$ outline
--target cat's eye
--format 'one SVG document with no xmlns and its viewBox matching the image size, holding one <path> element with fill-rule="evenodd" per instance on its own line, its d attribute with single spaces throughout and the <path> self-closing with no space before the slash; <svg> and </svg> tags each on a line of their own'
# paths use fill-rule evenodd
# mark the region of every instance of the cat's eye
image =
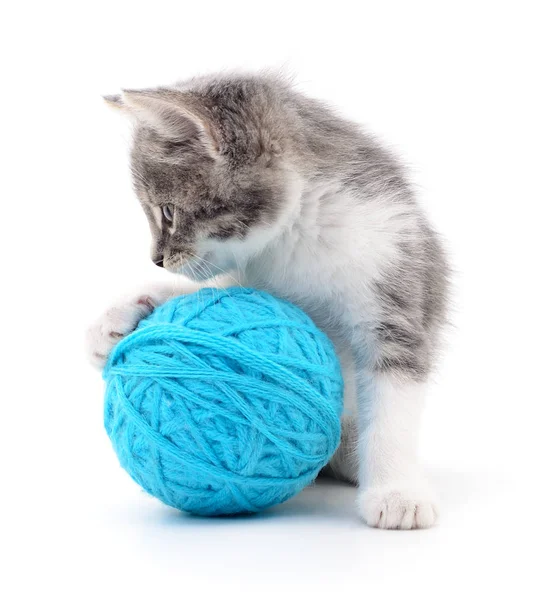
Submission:
<svg viewBox="0 0 537 600">
<path fill-rule="evenodd" d="M 174 214 L 174 210 L 173 206 L 167 205 L 163 205 L 162 208 L 162 213 L 164 218 L 166 222 L 171 223 L 173 222 Z"/>
</svg>

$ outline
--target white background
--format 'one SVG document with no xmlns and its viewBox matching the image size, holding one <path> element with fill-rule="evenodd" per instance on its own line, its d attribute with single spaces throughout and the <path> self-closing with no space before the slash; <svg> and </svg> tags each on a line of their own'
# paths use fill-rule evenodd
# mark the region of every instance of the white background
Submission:
<svg viewBox="0 0 537 600">
<path fill-rule="evenodd" d="M 535 307 L 536 125 L 535 17 L 531 15 L 532 2 L 254 2 L 33 2 L 4 4 L 1 20 L 2 288 L 1 529 L 3 598 L 274 598 L 315 597 L 406 598 L 535 597 L 534 569 L 537 512 L 535 491 L 536 345 Z M 116 93 L 120 88 L 150 86 L 222 68 L 284 67 L 296 74 L 299 87 L 334 104 L 345 114 L 363 123 L 404 156 L 433 222 L 446 238 L 453 262 L 455 289 L 449 347 L 431 393 L 422 436 L 422 454 L 442 504 L 442 520 L 432 531 L 388 532 L 368 529 L 355 517 L 353 488 L 322 483 L 264 515 L 249 519 L 201 520 L 176 513 L 140 492 L 118 465 L 102 425 L 102 381 L 85 362 L 82 340 L 86 325 L 117 296 L 141 283 L 161 276 L 149 261 L 149 232 L 130 187 L 127 158 L 128 127 L 100 100 L 100 93 Z"/>
</svg>

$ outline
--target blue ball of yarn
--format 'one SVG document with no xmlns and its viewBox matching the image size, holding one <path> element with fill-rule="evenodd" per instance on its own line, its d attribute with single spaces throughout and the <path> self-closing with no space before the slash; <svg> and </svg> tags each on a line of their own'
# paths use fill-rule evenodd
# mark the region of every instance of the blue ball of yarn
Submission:
<svg viewBox="0 0 537 600">
<path fill-rule="evenodd" d="M 199 515 L 223 515 L 256 512 L 286 500 L 310 483 L 330 458 L 339 443 L 343 385 L 339 363 L 331 342 L 298 307 L 260 291 L 238 287 L 222 290 L 207 288 L 196 293 L 175 298 L 158 308 L 114 348 L 106 366 L 105 427 L 121 464 L 136 482 L 148 492 L 170 506 Z"/>
</svg>

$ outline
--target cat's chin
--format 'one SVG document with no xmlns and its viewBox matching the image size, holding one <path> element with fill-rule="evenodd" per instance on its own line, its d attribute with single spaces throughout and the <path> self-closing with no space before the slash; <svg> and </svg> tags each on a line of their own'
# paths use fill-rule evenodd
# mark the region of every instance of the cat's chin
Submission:
<svg viewBox="0 0 537 600">
<path fill-rule="evenodd" d="M 213 262 L 215 258 L 212 252 L 208 252 L 202 257 L 197 257 L 192 259 L 187 262 L 182 262 L 175 265 L 166 265 L 166 269 L 172 273 L 181 275 L 195 282 L 203 282 L 212 280 L 220 276 L 225 275 L 232 269 L 233 265 L 229 265 L 221 266 Z"/>
</svg>

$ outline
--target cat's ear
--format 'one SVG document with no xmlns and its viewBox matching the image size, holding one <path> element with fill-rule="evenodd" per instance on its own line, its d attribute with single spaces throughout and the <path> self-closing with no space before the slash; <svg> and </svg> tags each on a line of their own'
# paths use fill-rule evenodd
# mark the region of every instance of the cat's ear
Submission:
<svg viewBox="0 0 537 600">
<path fill-rule="evenodd" d="M 186 93 L 175 90 L 156 89 L 158 90 L 124 90 L 120 101 L 119 109 L 123 106 L 138 119 L 156 130 L 166 138 L 179 141 L 194 139 L 198 140 L 205 148 L 209 154 L 215 158 L 220 156 L 218 141 L 210 118 L 202 104 L 197 99 Z M 117 100 L 113 100 L 114 105 Z"/>
<path fill-rule="evenodd" d="M 116 110 L 121 110 L 126 111 L 126 107 L 120 95 L 118 94 L 116 95 L 107 95 L 103 96 L 103 100 L 105 101 L 108 106 Z"/>
</svg>

